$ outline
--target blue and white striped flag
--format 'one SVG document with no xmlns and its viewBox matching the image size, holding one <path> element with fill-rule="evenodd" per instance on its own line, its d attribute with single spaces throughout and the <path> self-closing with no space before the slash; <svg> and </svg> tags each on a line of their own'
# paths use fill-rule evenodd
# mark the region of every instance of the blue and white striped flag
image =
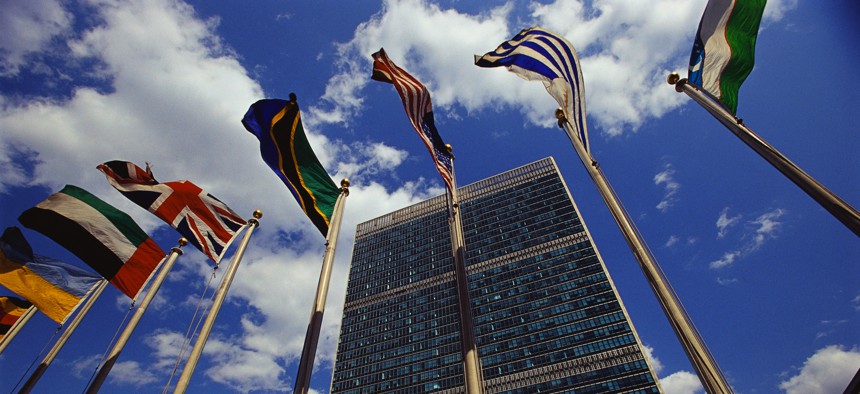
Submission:
<svg viewBox="0 0 860 394">
<path fill-rule="evenodd" d="M 562 108 L 568 120 L 574 128 L 585 150 L 589 150 L 587 126 L 585 113 L 584 84 L 578 57 L 572 45 L 564 37 L 539 27 L 533 27 L 522 31 L 511 39 L 501 44 L 497 49 L 482 56 L 475 56 L 475 64 L 480 67 L 495 67 L 504 66 L 510 71 L 527 80 L 537 80 L 542 81 L 547 90 Z"/>
</svg>

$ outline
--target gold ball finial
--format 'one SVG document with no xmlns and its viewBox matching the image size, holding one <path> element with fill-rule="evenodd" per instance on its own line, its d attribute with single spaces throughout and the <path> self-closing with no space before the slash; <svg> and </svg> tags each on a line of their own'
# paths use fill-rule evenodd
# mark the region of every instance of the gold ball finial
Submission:
<svg viewBox="0 0 860 394">
<path fill-rule="evenodd" d="M 667 82 L 671 85 L 675 85 L 680 79 L 680 77 L 678 73 L 676 72 L 671 72 L 668 77 L 667 80 Z"/>
<path fill-rule="evenodd" d="M 186 238 L 182 237 L 180 238 L 179 238 L 178 242 L 177 242 L 180 247 L 182 247 L 186 246 L 188 242 Z"/>
<path fill-rule="evenodd" d="M 446 149 L 448 153 L 452 153 L 453 150 L 452 145 L 448 144 L 445 144 Z"/>
<path fill-rule="evenodd" d="M 555 111 L 555 116 L 557 119 L 561 119 L 565 118 L 564 111 L 561 109 L 563 108 L 557 108 Z"/>
<path fill-rule="evenodd" d="M 341 187 L 343 188 L 347 188 L 350 186 L 350 182 L 348 178 L 343 178 L 341 181 Z"/>
<path fill-rule="evenodd" d="M 260 219 L 262 216 L 263 215 L 261 210 L 258 209 L 253 212 L 253 217 L 256 219 Z"/>
</svg>

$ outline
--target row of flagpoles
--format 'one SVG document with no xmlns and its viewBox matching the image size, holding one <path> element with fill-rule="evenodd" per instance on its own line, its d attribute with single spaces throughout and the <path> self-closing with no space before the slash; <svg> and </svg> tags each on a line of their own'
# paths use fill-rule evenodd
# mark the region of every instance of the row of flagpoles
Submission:
<svg viewBox="0 0 860 394">
<path fill-rule="evenodd" d="M 646 244 L 590 152 L 584 100 L 584 80 L 575 49 L 564 37 L 538 27 L 524 30 L 494 50 L 474 59 L 478 67 L 504 67 L 527 80 L 540 80 L 559 105 L 557 118 L 627 241 L 707 393 L 733 392 Z M 853 209 L 748 130 L 735 116 L 738 88 L 752 68 L 755 41 L 765 0 L 710 0 L 703 15 L 692 53 L 688 79 L 671 77 L 669 82 L 690 96 L 826 208 L 856 234 L 860 235 L 860 215 Z M 349 194 L 349 182 L 345 178 L 338 188 L 314 154 L 305 135 L 295 94 L 289 100 L 267 99 L 253 103 L 242 120 L 244 127 L 258 138 L 263 159 L 290 191 L 310 220 L 326 239 L 325 254 L 293 391 L 308 393 L 345 199 Z M 149 169 L 143 170 L 131 163 L 114 161 L 98 166 L 115 188 L 142 207 L 174 226 L 185 238 L 218 264 L 230 242 L 245 228 L 246 233 L 223 280 L 174 392 L 181 393 L 186 389 L 220 307 L 261 214 L 246 222 L 227 206 L 188 181 L 158 183 Z M 443 142 L 435 126 L 429 92 L 417 79 L 393 63 L 382 49 L 374 55 L 372 79 L 393 84 L 401 98 L 409 121 L 424 143 L 447 187 L 452 248 L 459 300 L 463 365 L 466 393 L 483 393 L 483 379 L 472 326 L 471 310 L 464 259 L 465 251 L 451 148 Z M 100 262 L 92 266 L 101 276 L 89 275 L 94 284 L 74 300 L 94 299 L 109 281 L 134 300 L 141 288 L 160 263 L 164 266 L 87 391 L 97 392 L 173 262 L 182 253 L 180 247 L 174 247 L 164 263 L 156 262 L 166 255 L 144 234 L 122 239 L 102 239 L 86 244 L 94 250 L 86 250 L 62 240 L 58 229 L 38 223 L 67 218 L 61 234 L 76 226 L 76 219 L 57 214 L 50 203 L 22 214 L 21 223 L 49 236 L 87 262 L 93 261 L 98 245 L 118 243 L 131 250 L 146 250 L 147 261 L 139 262 L 114 256 L 112 267 Z M 72 203 L 100 211 L 106 205 L 79 188 L 67 186 L 56 199 L 62 205 Z M 3 242 L 4 263 L 19 263 L 23 267 L 40 267 L 34 259 L 14 260 L 18 254 L 7 252 L 8 243 Z M 127 219 L 110 208 L 110 219 L 99 219 L 105 229 Z M 74 302 L 68 314 L 53 317 L 61 325 L 78 304 Z M 0 283 L 14 291 L 16 287 L 0 276 Z M 66 333 L 86 311 L 83 306 Z M 729 19 L 743 23 L 726 24 Z M 47 314 L 54 310 L 40 307 Z"/>
</svg>

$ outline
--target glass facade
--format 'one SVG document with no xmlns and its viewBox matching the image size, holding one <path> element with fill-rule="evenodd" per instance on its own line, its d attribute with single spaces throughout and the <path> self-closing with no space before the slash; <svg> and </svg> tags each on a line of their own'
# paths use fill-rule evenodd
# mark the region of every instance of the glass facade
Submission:
<svg viewBox="0 0 860 394">
<path fill-rule="evenodd" d="M 603 393 L 608 392 L 659 393 L 659 385 L 642 352 L 640 342 L 552 157 L 459 188 L 469 284 L 477 343 L 486 393 L 531 393 L 542 392 Z M 370 393 L 463 392 L 464 377 L 461 360 L 457 293 L 445 196 L 439 196 L 358 225 L 331 389 L 332 393 Z"/>
</svg>

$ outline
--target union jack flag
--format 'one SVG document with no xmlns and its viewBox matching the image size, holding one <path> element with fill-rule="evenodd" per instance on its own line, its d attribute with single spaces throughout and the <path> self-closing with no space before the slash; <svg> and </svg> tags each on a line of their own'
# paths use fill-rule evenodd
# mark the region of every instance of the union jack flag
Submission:
<svg viewBox="0 0 860 394">
<path fill-rule="evenodd" d="M 453 188 L 453 164 L 452 157 L 448 151 L 446 146 L 435 127 L 430 95 L 426 87 L 415 78 L 390 60 L 384 50 L 380 50 L 372 55 L 374 60 L 372 78 L 378 81 L 392 83 L 401 97 L 408 118 L 430 152 L 438 171 L 450 190 Z"/>
<path fill-rule="evenodd" d="M 246 222 L 225 204 L 193 183 L 186 180 L 161 183 L 156 181 L 148 165 L 145 171 L 133 163 L 122 161 L 110 161 L 96 167 L 105 174 L 109 183 L 129 199 L 157 216 L 172 226 L 192 244 L 217 264 L 226 245 Z"/>
</svg>

